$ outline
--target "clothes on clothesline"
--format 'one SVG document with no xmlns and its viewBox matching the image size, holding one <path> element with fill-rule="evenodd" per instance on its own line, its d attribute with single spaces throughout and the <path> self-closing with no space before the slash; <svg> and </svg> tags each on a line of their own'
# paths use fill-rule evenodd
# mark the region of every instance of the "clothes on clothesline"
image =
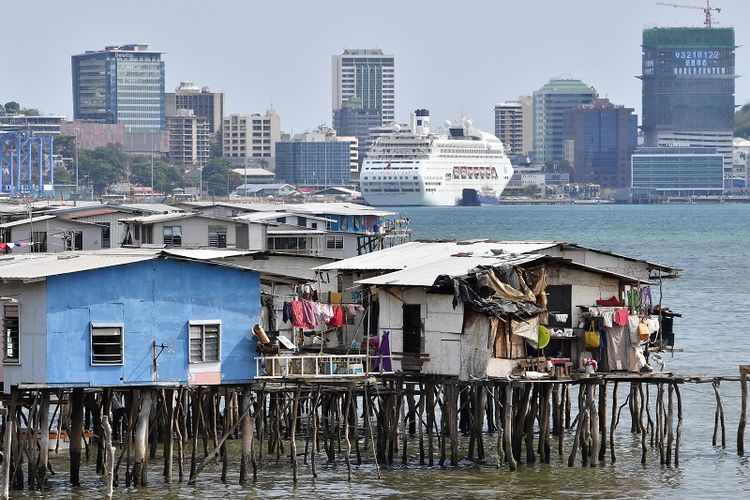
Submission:
<svg viewBox="0 0 750 500">
<path fill-rule="evenodd" d="M 328 324 L 329 327 L 336 328 L 342 327 L 345 322 L 345 316 L 352 318 L 364 311 L 364 307 L 358 304 L 326 304 L 303 299 L 289 302 L 284 302 L 282 306 L 282 318 L 285 323 L 291 321 L 293 326 L 296 327 L 311 330 L 322 324 Z"/>
</svg>

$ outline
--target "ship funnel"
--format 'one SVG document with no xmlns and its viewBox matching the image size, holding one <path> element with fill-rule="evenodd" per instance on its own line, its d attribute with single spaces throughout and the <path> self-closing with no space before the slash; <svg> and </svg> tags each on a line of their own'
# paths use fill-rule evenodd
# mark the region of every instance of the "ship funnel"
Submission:
<svg viewBox="0 0 750 500">
<path fill-rule="evenodd" d="M 430 123 L 429 110 L 425 109 L 418 109 L 413 112 L 411 116 L 411 128 L 413 133 L 417 135 L 426 135 L 430 133 Z"/>
</svg>

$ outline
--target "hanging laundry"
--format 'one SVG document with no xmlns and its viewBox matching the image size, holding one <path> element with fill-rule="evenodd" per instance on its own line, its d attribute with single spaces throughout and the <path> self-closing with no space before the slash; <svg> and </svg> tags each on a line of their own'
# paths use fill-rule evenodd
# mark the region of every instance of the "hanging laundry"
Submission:
<svg viewBox="0 0 750 500">
<path fill-rule="evenodd" d="M 628 323 L 628 310 L 624 308 L 616 309 L 614 319 L 616 325 L 621 326 L 626 326 Z"/>
<path fill-rule="evenodd" d="M 333 315 L 328 323 L 330 327 L 335 328 L 341 328 L 344 324 L 344 320 L 343 309 L 338 306 L 333 306 Z"/>
<path fill-rule="evenodd" d="M 309 326 L 310 329 L 314 329 L 320 323 L 318 317 L 318 309 L 315 303 L 311 301 L 302 299 L 302 304 L 303 322 L 312 326 Z"/>
<path fill-rule="evenodd" d="M 628 332 L 629 330 L 631 344 L 639 344 L 638 330 L 638 326 L 640 323 L 640 319 L 638 315 L 628 315 Z"/>
<path fill-rule="evenodd" d="M 329 304 L 315 303 L 317 309 L 316 314 L 318 318 L 318 323 L 325 323 L 329 321 L 333 316 L 333 307 Z"/>
<path fill-rule="evenodd" d="M 286 302 L 283 302 L 282 312 L 282 318 L 284 323 L 286 323 L 290 321 L 293 321 L 293 313 L 292 304 L 289 302 L 284 301 Z"/>
<path fill-rule="evenodd" d="M 336 292 L 329 292 L 329 303 L 334 304 L 341 304 L 342 302 L 342 293 Z"/>
<path fill-rule="evenodd" d="M 648 313 L 652 310 L 652 305 L 651 286 L 646 286 L 641 289 L 639 304 L 640 311 L 644 313 Z"/>
<path fill-rule="evenodd" d="M 291 302 L 292 312 L 292 324 L 296 327 L 306 329 L 314 329 L 317 324 L 314 311 L 306 311 L 305 302 L 309 301 L 296 300 Z"/>
<path fill-rule="evenodd" d="M 364 312 L 364 306 L 357 304 L 342 304 L 342 307 L 348 317 L 353 318 L 359 313 Z"/>
<path fill-rule="evenodd" d="M 607 306 L 612 307 L 621 305 L 619 300 L 617 297 L 613 296 L 611 298 L 607 299 L 597 299 L 595 303 L 599 306 Z"/>
<path fill-rule="evenodd" d="M 614 311 L 608 310 L 602 312 L 601 316 L 604 328 L 610 328 L 613 326 L 614 318 Z"/>
</svg>

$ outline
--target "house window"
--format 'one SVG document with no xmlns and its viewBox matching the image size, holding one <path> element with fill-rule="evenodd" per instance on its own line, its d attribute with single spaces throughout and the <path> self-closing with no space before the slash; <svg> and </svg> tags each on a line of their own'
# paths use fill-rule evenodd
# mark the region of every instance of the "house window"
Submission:
<svg viewBox="0 0 750 500">
<path fill-rule="evenodd" d="M 181 226 L 163 226 L 163 243 L 168 247 L 180 247 L 182 242 L 181 235 Z"/>
<path fill-rule="evenodd" d="M 208 235 L 209 247 L 218 248 L 226 248 L 227 244 L 226 237 L 227 230 L 226 226 L 209 226 L 208 231 Z"/>
<path fill-rule="evenodd" d="M 111 242 L 110 238 L 111 232 L 110 226 L 107 224 L 101 226 L 101 248 L 111 248 Z"/>
<path fill-rule="evenodd" d="M 47 252 L 47 232 L 45 231 L 41 232 L 33 231 L 31 240 L 32 246 L 32 252 Z"/>
<path fill-rule="evenodd" d="M 326 248 L 330 250 L 336 249 L 338 250 L 344 248 L 343 236 L 326 236 Z"/>
<path fill-rule="evenodd" d="M 4 363 L 18 363 L 20 360 L 20 325 L 19 320 L 20 318 L 18 305 L 5 305 L 3 309 L 3 328 L 5 333 L 4 338 Z"/>
<path fill-rule="evenodd" d="M 119 365 L 123 364 L 123 325 L 119 324 L 103 324 L 91 323 L 91 365 Z"/>
<path fill-rule="evenodd" d="M 220 321 L 211 321 L 209 322 L 190 322 L 189 327 L 189 359 L 190 363 L 217 362 L 220 360 Z"/>
<path fill-rule="evenodd" d="M 78 250 L 83 250 L 83 231 L 68 231 L 65 235 L 65 251 Z"/>
</svg>

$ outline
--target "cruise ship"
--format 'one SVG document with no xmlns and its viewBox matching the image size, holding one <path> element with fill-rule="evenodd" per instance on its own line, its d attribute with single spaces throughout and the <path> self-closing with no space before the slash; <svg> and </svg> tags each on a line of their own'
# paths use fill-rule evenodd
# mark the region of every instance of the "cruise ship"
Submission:
<svg viewBox="0 0 750 500">
<path fill-rule="evenodd" d="M 457 124 L 446 122 L 445 131 L 430 132 L 429 111 L 421 108 L 412 114 L 411 131 L 395 125 L 393 132 L 378 137 L 371 147 L 363 163 L 360 175 L 362 196 L 368 204 L 375 206 L 407 206 L 412 205 L 445 206 L 459 205 L 468 193 L 475 200 L 495 201 L 507 185 L 513 173 L 511 163 L 505 153 L 503 143 L 493 135 L 474 128 L 469 120 L 464 118 Z"/>
</svg>

